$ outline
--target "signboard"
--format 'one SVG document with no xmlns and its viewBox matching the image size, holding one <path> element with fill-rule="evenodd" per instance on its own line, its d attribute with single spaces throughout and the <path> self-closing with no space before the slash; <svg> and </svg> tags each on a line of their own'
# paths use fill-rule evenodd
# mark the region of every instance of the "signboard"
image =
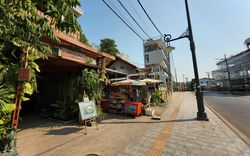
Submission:
<svg viewBox="0 0 250 156">
<path fill-rule="evenodd" d="M 84 57 L 69 53 L 65 52 L 62 51 L 61 53 L 61 57 L 65 59 L 71 60 L 76 62 L 85 63 L 85 58 Z"/>
<path fill-rule="evenodd" d="M 68 49 L 62 48 L 64 49 L 59 49 L 58 56 L 61 56 L 61 58 L 77 62 L 82 63 L 86 63 L 86 58 L 85 60 L 86 56 L 85 55 L 74 51 L 72 51 Z"/>
<path fill-rule="evenodd" d="M 96 109 L 94 101 L 86 101 L 82 102 L 79 102 L 78 105 L 79 107 L 81 120 L 84 120 L 96 117 L 97 115 Z"/>
</svg>

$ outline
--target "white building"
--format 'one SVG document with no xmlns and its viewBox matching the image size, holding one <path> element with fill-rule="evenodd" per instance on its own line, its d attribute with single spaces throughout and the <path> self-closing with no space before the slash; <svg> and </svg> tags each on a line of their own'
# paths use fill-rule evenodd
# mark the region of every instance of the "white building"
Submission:
<svg viewBox="0 0 250 156">
<path fill-rule="evenodd" d="M 228 88 L 230 85 L 231 82 L 232 89 L 241 89 L 247 87 L 249 87 L 250 79 L 249 81 L 250 75 L 250 49 L 248 49 L 235 55 L 231 56 L 228 58 L 224 58 L 219 62 L 217 64 L 218 69 L 214 71 L 212 71 L 212 76 L 215 80 L 222 87 Z M 229 73 L 230 74 L 230 84 L 229 82 Z M 227 71 L 227 67 L 228 65 L 228 69 Z"/>
<path fill-rule="evenodd" d="M 166 86 L 171 84 L 171 78 L 170 59 L 170 52 L 175 48 L 171 47 L 167 47 L 165 43 L 162 39 L 159 39 L 155 40 L 150 40 L 145 42 L 144 45 L 144 59 L 145 67 L 152 67 L 152 71 L 156 76 L 158 79 L 162 81 L 162 86 Z"/>
</svg>

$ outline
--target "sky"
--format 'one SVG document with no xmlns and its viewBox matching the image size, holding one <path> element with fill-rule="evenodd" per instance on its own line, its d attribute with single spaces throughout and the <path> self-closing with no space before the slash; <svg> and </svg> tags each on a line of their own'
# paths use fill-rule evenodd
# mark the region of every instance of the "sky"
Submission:
<svg viewBox="0 0 250 156">
<path fill-rule="evenodd" d="M 207 77 L 207 73 L 216 69 L 216 63 L 218 58 L 223 58 L 225 53 L 228 56 L 236 54 L 247 49 L 243 42 L 250 36 L 250 0 L 189 0 L 189 7 L 196 50 L 196 54 L 199 73 L 199 78 Z M 124 24 L 101 0 L 81 0 L 81 7 L 85 14 L 78 19 L 85 34 L 90 43 L 99 44 L 101 38 L 110 38 L 114 39 L 120 51 L 129 56 L 131 61 L 140 67 L 144 67 L 143 46 L 143 41 Z M 156 25 L 163 34 L 171 34 L 173 38 L 180 36 L 187 29 L 187 23 L 184 0 L 140 0 L 140 1 Z M 171 43 L 176 49 L 172 53 L 174 62 L 171 66 L 176 68 L 178 81 L 186 81 L 186 77 L 190 81 L 194 76 L 191 53 L 188 39 L 183 39 Z M 150 37 L 156 37 L 160 35 L 143 12 L 136 0 L 120 0 L 142 27 L 148 33 Z M 119 4 L 117 0 L 104 0 L 108 3 L 135 29 L 145 40 L 147 37 L 136 25 Z"/>
</svg>

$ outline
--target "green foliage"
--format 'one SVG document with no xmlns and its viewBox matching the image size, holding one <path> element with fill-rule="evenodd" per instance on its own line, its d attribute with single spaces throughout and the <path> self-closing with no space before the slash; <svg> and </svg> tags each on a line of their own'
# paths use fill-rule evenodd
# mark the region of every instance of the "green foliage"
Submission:
<svg viewBox="0 0 250 156">
<path fill-rule="evenodd" d="M 54 117 L 57 118 L 65 120 L 73 119 L 77 114 L 78 110 L 78 106 L 77 103 L 78 101 L 82 101 L 82 97 L 83 93 L 81 90 L 80 85 L 80 79 L 81 77 L 79 73 L 69 73 L 63 76 L 62 76 L 58 82 L 58 96 L 59 94 L 58 101 L 55 103 L 50 105 L 55 109 Z"/>
<path fill-rule="evenodd" d="M 40 40 L 42 36 L 46 37 L 50 39 L 59 43 L 59 40 L 55 37 L 53 31 L 53 27 L 61 31 L 74 32 L 80 28 L 75 16 L 72 12 L 71 8 L 79 4 L 79 0 L 63 1 L 31 0 L 1 0 L 0 3 L 0 39 L 12 43 L 15 47 L 19 47 L 25 50 L 29 47 L 35 48 L 34 50 L 42 52 L 51 50 L 49 46 Z"/>
<path fill-rule="evenodd" d="M 0 139 L 0 152 L 4 151 L 6 146 L 8 142 L 8 134 L 12 131 L 11 124 L 11 113 L 15 108 L 15 104 L 11 104 L 12 101 L 15 96 L 14 88 L 7 87 L 3 85 L 0 85 Z"/>
<path fill-rule="evenodd" d="M 84 69 L 82 73 L 82 80 L 81 82 L 83 89 L 87 95 L 90 99 L 90 100 L 94 100 L 97 106 L 97 112 L 100 117 L 103 117 L 103 115 L 102 111 L 100 107 L 100 102 L 104 95 L 103 88 L 103 86 L 100 80 L 99 81 L 99 77 L 98 73 L 93 70 Z"/>
<path fill-rule="evenodd" d="M 96 62 L 91 58 L 86 58 L 86 63 L 89 64 L 96 65 Z"/>
<path fill-rule="evenodd" d="M 84 69 L 82 73 L 82 81 L 83 89 L 87 95 L 90 99 L 90 100 L 94 100 L 96 102 L 100 102 L 103 96 L 103 88 L 101 82 L 99 81 L 99 77 L 98 73 L 93 70 Z"/>
<path fill-rule="evenodd" d="M 99 79 L 99 74 L 95 71 L 86 69 L 82 71 L 82 76 L 78 73 L 68 73 L 68 74 L 61 77 L 58 83 L 59 83 L 58 91 L 59 95 L 58 99 L 60 99 L 55 103 L 50 105 L 55 109 L 54 117 L 66 120 L 74 118 L 77 114 L 78 108 L 77 102 L 82 100 L 84 92 L 90 99 L 95 101 L 98 115 L 99 115 L 102 119 L 104 115 L 99 104 L 104 94 L 103 92 L 103 88 L 102 84 Z"/>
<path fill-rule="evenodd" d="M 85 34 L 83 33 L 81 33 L 80 36 L 80 41 L 85 44 L 89 46 L 93 46 L 89 43 L 88 39 L 87 39 Z"/>
<path fill-rule="evenodd" d="M 158 106 L 159 105 L 163 102 L 164 102 L 163 98 L 163 94 L 162 91 L 158 90 L 157 90 L 153 92 L 151 96 L 151 102 L 152 102 L 154 106 Z"/>
<path fill-rule="evenodd" d="M 100 105 L 97 105 L 96 108 L 98 116 L 102 119 L 104 118 L 104 114 Z"/>
<path fill-rule="evenodd" d="M 53 114 L 54 117 L 59 119 L 66 120 L 72 119 L 75 114 L 77 111 L 77 107 L 74 106 L 77 106 L 73 103 L 70 103 L 70 104 L 65 101 L 64 102 L 60 101 L 56 101 L 56 103 L 50 105 L 55 109 L 55 110 Z"/>
<path fill-rule="evenodd" d="M 0 0 L 0 73 L 0 115 L 1 125 L 1 151 L 5 145 L 7 136 L 10 132 L 11 113 L 8 113 L 7 109 L 3 109 L 7 105 L 14 102 L 15 94 L 15 90 L 17 87 L 17 77 L 18 65 L 21 52 L 28 52 L 28 67 L 31 73 L 31 81 L 23 84 L 24 92 L 22 96 L 22 100 L 29 100 L 25 95 L 30 95 L 37 90 L 36 77 L 36 72 L 40 72 L 39 66 L 34 62 L 38 59 L 47 57 L 43 54 L 46 52 L 51 52 L 51 47 L 47 44 L 41 41 L 41 38 L 47 38 L 57 43 L 61 43 L 54 34 L 53 30 L 56 29 L 67 32 L 76 32 L 80 27 L 76 19 L 76 17 L 72 12 L 72 8 L 79 4 L 79 0 L 62 1 L 56 0 L 57 1 L 39 0 Z"/>
<path fill-rule="evenodd" d="M 115 56 L 121 53 L 119 51 L 117 48 L 117 46 L 114 40 L 113 39 L 105 38 L 100 40 L 101 41 L 100 45 L 100 49 L 101 51 L 111 55 Z"/>
</svg>

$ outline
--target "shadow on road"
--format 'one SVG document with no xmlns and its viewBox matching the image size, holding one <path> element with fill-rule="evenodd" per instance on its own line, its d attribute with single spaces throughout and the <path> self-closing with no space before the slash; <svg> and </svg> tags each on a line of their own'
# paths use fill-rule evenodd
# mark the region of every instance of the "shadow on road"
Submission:
<svg viewBox="0 0 250 156">
<path fill-rule="evenodd" d="M 250 94 L 238 93 L 232 92 L 234 93 L 228 92 L 211 92 L 207 91 L 202 93 L 204 94 L 202 95 L 207 96 L 222 97 L 237 97 L 250 96 Z"/>
</svg>

